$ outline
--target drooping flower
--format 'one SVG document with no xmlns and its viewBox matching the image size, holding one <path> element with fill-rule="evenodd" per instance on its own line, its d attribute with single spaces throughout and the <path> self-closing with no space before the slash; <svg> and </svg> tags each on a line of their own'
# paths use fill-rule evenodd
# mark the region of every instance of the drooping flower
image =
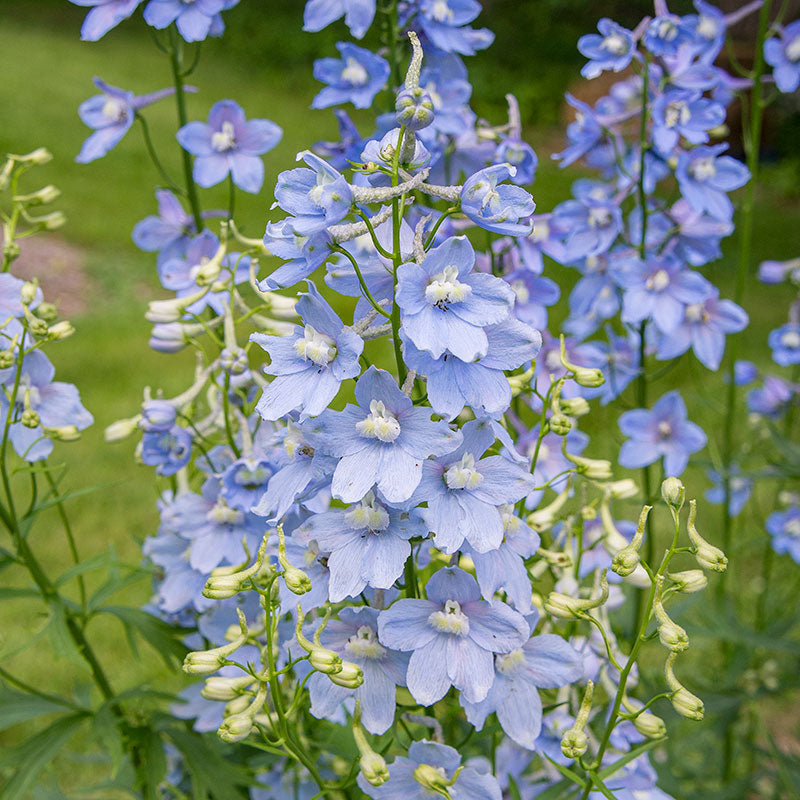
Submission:
<svg viewBox="0 0 800 800">
<path fill-rule="evenodd" d="M 368 586 L 379 589 L 389 589 L 402 574 L 405 563 L 412 551 L 408 540 L 415 536 L 422 537 L 427 536 L 427 526 L 417 510 L 406 512 L 381 504 L 370 491 L 359 504 L 346 509 L 333 509 L 310 517 L 299 529 L 298 534 L 316 540 L 321 551 L 328 553 L 328 567 L 331 574 L 329 588 L 331 602 L 339 602 L 347 597 L 356 597 Z"/>
<path fill-rule="evenodd" d="M 455 686 L 469 702 L 479 702 L 487 696 L 494 679 L 493 653 L 510 653 L 523 645 L 530 633 L 524 617 L 503 603 L 482 600 L 478 585 L 470 575 L 457 567 L 447 567 L 436 572 L 427 583 L 427 599 L 402 599 L 380 614 L 378 620 L 379 641 L 384 645 L 405 652 L 412 651 L 406 676 L 408 688 L 415 700 L 423 705 L 432 705 L 445 695 L 450 686 Z"/>
<path fill-rule="evenodd" d="M 390 67 L 386 60 L 366 49 L 347 42 L 340 42 L 336 44 L 342 58 L 325 58 L 316 60 L 314 64 L 314 78 L 328 85 L 315 96 L 311 108 L 319 109 L 350 102 L 357 108 L 369 108 L 378 92 L 383 88 L 390 72 Z"/>
<path fill-rule="evenodd" d="M 467 720 L 480 732 L 489 714 L 495 712 L 504 731 L 517 744 L 530 750 L 536 749 L 535 740 L 540 736 L 542 725 L 542 704 L 538 689 L 559 688 L 582 678 L 583 672 L 583 657 L 560 636 L 549 634 L 532 635 L 538 616 L 538 612 L 527 617 L 532 637 L 519 647 L 507 653 L 495 655 L 495 679 L 487 696 L 482 702 L 474 703 L 462 701 L 467 713 Z"/>
<path fill-rule="evenodd" d="M 287 337 L 253 333 L 250 338 L 270 354 L 270 364 L 264 368 L 267 373 L 276 376 L 263 390 L 257 409 L 265 420 L 278 420 L 294 409 L 301 409 L 301 421 L 310 416 L 316 416 L 325 410 L 338 391 L 343 380 L 356 377 L 360 372 L 359 356 L 363 350 L 363 340 L 344 324 L 310 281 L 307 291 L 297 303 L 296 310 L 303 320 L 304 326 L 296 326 L 293 336 Z"/>
<path fill-rule="evenodd" d="M 702 449 L 707 443 L 707 436 L 700 427 L 688 420 L 686 406 L 678 391 L 670 391 L 663 395 L 650 410 L 636 409 L 623 413 L 619 420 L 619 426 L 623 434 L 631 438 L 622 445 L 619 458 L 620 465 L 630 468 L 638 468 L 651 464 L 663 456 L 665 475 L 678 477 L 686 468 L 690 455 Z"/>
<path fill-rule="evenodd" d="M 461 433 L 450 429 L 447 423 L 432 421 L 430 409 L 415 407 L 388 372 L 371 367 L 359 378 L 355 388 L 355 396 L 358 406 L 348 404 L 343 411 L 327 410 L 317 418 L 306 422 L 304 429 L 316 450 L 339 459 L 332 481 L 332 494 L 345 502 L 359 502 L 374 485 L 389 503 L 405 502 L 412 495 L 422 477 L 423 463 L 427 457 L 451 451 L 461 443 Z"/>
<path fill-rule="evenodd" d="M 201 187 L 211 187 L 223 181 L 229 174 L 236 185 L 244 191 L 256 193 L 262 188 L 264 177 L 264 165 L 260 156 L 274 148 L 282 138 L 282 130 L 277 124 L 265 119 L 246 119 L 242 108 L 233 100 L 223 100 L 214 104 L 210 110 L 207 123 L 197 121 L 191 122 L 179 129 L 176 135 L 182 147 L 195 156 L 193 172 L 194 179 Z"/>
<path fill-rule="evenodd" d="M 515 174 L 516 168 L 508 164 L 497 164 L 480 170 L 469 177 L 463 186 L 461 193 L 461 210 L 473 222 L 484 229 L 505 235 L 528 235 L 531 231 L 531 224 L 520 223 L 520 219 L 528 218 L 535 210 L 535 204 L 529 193 L 521 187 L 501 183 Z"/>
<path fill-rule="evenodd" d="M 488 341 L 484 326 L 499 323 L 507 317 L 514 301 L 513 291 L 503 280 L 490 275 L 474 272 L 475 254 L 473 247 L 465 236 L 451 238 L 429 252 L 421 264 L 407 263 L 399 267 L 396 301 L 400 307 L 403 330 L 416 347 L 429 353 L 435 358 L 441 357 L 446 350 L 465 361 L 472 361 L 487 354 Z"/>
<path fill-rule="evenodd" d="M 143 0 L 69 0 L 77 5 L 92 7 L 84 19 L 81 29 L 81 39 L 85 41 L 96 41 L 121 22 L 130 17 Z"/>
<path fill-rule="evenodd" d="M 116 146 L 131 127 L 138 111 L 174 93 L 174 88 L 169 88 L 145 95 L 137 96 L 132 92 L 115 87 L 96 77 L 93 81 L 95 85 L 102 93 L 89 98 L 80 105 L 78 111 L 81 120 L 94 131 L 84 142 L 78 155 L 75 160 L 79 163 L 88 163 L 103 156 Z"/>
</svg>

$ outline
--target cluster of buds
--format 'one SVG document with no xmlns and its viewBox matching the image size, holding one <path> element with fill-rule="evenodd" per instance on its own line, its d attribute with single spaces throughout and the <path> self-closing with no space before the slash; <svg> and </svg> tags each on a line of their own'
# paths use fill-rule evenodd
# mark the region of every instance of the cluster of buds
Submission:
<svg viewBox="0 0 800 800">
<path fill-rule="evenodd" d="M 199 675 L 209 675 L 215 672 L 225 665 L 229 656 L 235 652 L 247 642 L 249 635 L 246 619 L 241 609 L 237 609 L 240 631 L 240 635 L 228 644 L 219 647 L 206 650 L 189 652 L 186 656 L 183 663 L 183 671 L 188 674 Z"/>
<path fill-rule="evenodd" d="M 321 645 L 320 636 L 328 621 L 329 610 L 314 634 L 313 641 L 309 641 L 303 633 L 302 628 L 304 617 L 301 607 L 298 603 L 297 611 L 296 640 L 300 647 L 309 654 L 309 662 L 314 670 L 326 674 L 333 683 L 344 688 L 357 689 L 363 682 L 363 672 L 357 664 L 343 660 L 339 654 Z"/>
<path fill-rule="evenodd" d="M 267 532 L 264 537 L 258 551 L 255 562 L 252 566 L 247 567 L 247 562 L 237 566 L 231 566 L 219 567 L 213 570 L 203 589 L 203 596 L 217 600 L 230 598 L 244 590 L 251 581 L 255 581 L 270 570 L 269 564 L 265 562 L 267 543 L 269 534 Z M 246 542 L 242 545 L 246 547 Z"/>
<path fill-rule="evenodd" d="M 590 610 L 601 607 L 608 600 L 609 590 L 605 569 L 601 574 L 599 592 L 596 596 L 588 598 L 576 598 L 560 592 L 551 592 L 545 601 L 544 606 L 547 611 L 554 616 L 566 619 L 579 619 L 586 615 Z"/>
</svg>

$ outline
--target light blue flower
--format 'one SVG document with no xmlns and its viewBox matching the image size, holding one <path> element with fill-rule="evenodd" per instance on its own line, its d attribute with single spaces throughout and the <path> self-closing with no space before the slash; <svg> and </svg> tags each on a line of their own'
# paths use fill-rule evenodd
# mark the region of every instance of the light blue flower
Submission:
<svg viewBox="0 0 800 800">
<path fill-rule="evenodd" d="M 293 285 L 306 278 L 320 266 L 330 254 L 330 239 L 325 229 L 306 235 L 296 233 L 292 217 L 276 223 L 268 222 L 263 240 L 269 253 L 288 261 L 258 283 L 261 291 L 269 291 Z"/>
<path fill-rule="evenodd" d="M 578 50 L 590 60 L 581 70 L 581 74 L 589 80 L 596 77 L 606 70 L 621 71 L 628 67 L 635 52 L 635 47 L 632 32 L 607 18 L 602 18 L 597 25 L 600 34 L 588 34 L 581 37 L 578 41 Z"/>
<path fill-rule="evenodd" d="M 307 0 L 304 12 L 304 21 L 303 30 L 310 32 L 316 32 L 326 27 L 334 21 L 344 16 L 345 22 L 351 33 L 356 39 L 362 39 L 375 17 L 376 5 L 376 0 Z"/>
<path fill-rule="evenodd" d="M 766 527 L 773 539 L 773 547 L 777 553 L 788 553 L 796 562 L 800 563 L 800 506 L 794 505 L 782 511 L 776 511 L 770 514 L 766 521 Z"/>
<path fill-rule="evenodd" d="M 753 486 L 753 480 L 749 478 L 739 475 L 739 467 L 735 463 L 731 465 L 729 483 L 729 502 L 728 506 L 730 515 L 734 517 L 739 515 L 749 500 Z M 705 498 L 710 502 L 721 506 L 725 501 L 725 488 L 722 474 L 715 470 L 711 469 L 706 473 L 715 486 L 705 492 Z"/>
<path fill-rule="evenodd" d="M 796 395 L 800 392 L 800 386 L 786 381 L 776 376 L 766 375 L 762 386 L 750 390 L 745 397 L 749 411 L 774 419 L 783 415 L 794 404 Z"/>
<path fill-rule="evenodd" d="M 521 219 L 529 217 L 535 211 L 535 204 L 529 193 L 519 186 L 506 185 L 501 182 L 512 177 L 517 170 L 512 166 L 505 163 L 484 168 L 469 177 L 463 186 L 461 193 L 461 211 L 477 225 L 487 230 L 506 235 L 528 235 L 532 229 L 530 224 L 520 223 Z"/>
<path fill-rule="evenodd" d="M 69 0 L 75 4 L 81 6 L 87 6 L 92 7 L 84 19 L 81 30 L 81 39 L 85 41 L 96 41 L 121 22 L 132 15 L 142 0 Z"/>
<path fill-rule="evenodd" d="M 173 258 L 182 258 L 193 235 L 197 233 L 193 218 L 185 212 L 179 201 L 170 190 L 156 190 L 159 213 L 145 218 L 134 226 L 132 235 L 133 241 L 141 250 L 158 252 L 158 264 Z"/>
<path fill-rule="evenodd" d="M 456 52 L 465 55 L 473 55 L 476 51 L 488 47 L 494 39 L 494 34 L 488 29 L 473 29 L 468 25 L 480 14 L 481 6 L 477 0 L 419 0 L 419 14 L 417 21 L 421 30 L 436 48 L 446 53 Z"/>
<path fill-rule="evenodd" d="M 327 84 L 315 97 L 312 103 L 312 108 L 318 109 L 350 102 L 358 109 L 370 108 L 376 94 L 383 89 L 391 71 L 387 60 L 349 42 L 340 42 L 335 45 L 340 53 L 341 59 L 329 58 L 318 59 L 314 63 L 314 78 Z"/>
<path fill-rule="evenodd" d="M 770 332 L 768 339 L 769 346 L 772 350 L 772 359 L 781 366 L 787 366 L 800 363 L 800 324 L 793 322 L 789 322 Z"/>
<path fill-rule="evenodd" d="M 157 29 L 164 29 L 174 22 L 181 36 L 188 42 L 202 41 L 210 35 L 219 35 L 222 31 L 220 12 L 236 5 L 238 0 L 167 0 L 150 0 L 144 11 L 145 23 Z"/>
<path fill-rule="evenodd" d="M 680 155 L 676 171 L 676 175 L 681 192 L 692 208 L 699 212 L 706 211 L 717 219 L 730 220 L 733 212 L 733 207 L 727 193 L 746 184 L 750 178 L 750 173 L 746 166 L 730 156 L 721 155 L 727 148 L 726 143 L 712 146 L 699 146 Z"/>
<path fill-rule="evenodd" d="M 412 651 L 406 676 L 408 688 L 415 700 L 426 707 L 435 703 L 453 686 L 470 702 L 479 702 L 487 696 L 494 679 L 493 653 L 508 653 L 524 644 L 530 633 L 524 617 L 503 603 L 482 600 L 479 588 L 473 577 L 456 566 L 438 570 L 427 583 L 427 599 L 400 599 L 378 616 L 379 641 L 385 646 L 405 652 Z"/>
<path fill-rule="evenodd" d="M 652 133 L 653 141 L 658 151 L 665 156 L 669 156 L 676 147 L 681 136 L 693 145 L 708 142 L 708 131 L 722 124 L 727 116 L 724 107 L 720 104 L 702 96 L 697 92 L 682 90 L 670 90 L 657 98 L 653 104 L 652 111 L 653 124 Z"/>
<path fill-rule="evenodd" d="M 144 433 L 142 439 L 142 446 L 141 457 L 144 464 L 156 467 L 156 473 L 165 476 L 173 475 L 190 461 L 192 450 L 192 433 L 179 425 L 174 425 L 167 430 L 158 430 Z"/>
<path fill-rule="evenodd" d="M 767 63 L 773 67 L 773 75 L 778 89 L 784 93 L 794 92 L 800 85 L 800 20 L 796 20 L 781 29 L 778 37 L 773 37 L 764 42 L 764 57 Z"/>
</svg>

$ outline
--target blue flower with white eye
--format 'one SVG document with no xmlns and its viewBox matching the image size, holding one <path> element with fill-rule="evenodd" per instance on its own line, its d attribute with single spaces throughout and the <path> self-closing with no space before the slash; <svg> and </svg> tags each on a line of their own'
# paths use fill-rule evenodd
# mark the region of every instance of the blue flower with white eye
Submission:
<svg viewBox="0 0 800 800">
<path fill-rule="evenodd" d="M 110 30 L 132 15 L 142 0 L 69 0 L 77 5 L 92 7 L 84 19 L 81 29 L 81 39 L 85 41 L 97 41 Z"/>
<path fill-rule="evenodd" d="M 781 366 L 787 366 L 800 363 L 800 324 L 793 322 L 789 322 L 770 332 L 768 339 L 769 346 L 772 350 L 772 359 Z"/>
<path fill-rule="evenodd" d="M 732 518 L 739 515 L 749 500 L 753 486 L 753 479 L 739 475 L 739 467 L 735 463 L 731 465 L 729 484 L 729 511 Z M 722 505 L 725 501 L 725 488 L 722 474 L 712 469 L 707 471 L 707 475 L 714 484 L 712 488 L 706 491 L 705 498 L 711 503 Z"/>
<path fill-rule="evenodd" d="M 330 238 L 324 229 L 304 236 L 295 230 L 292 217 L 276 223 L 268 222 L 263 240 L 265 246 L 269 252 L 287 262 L 259 282 L 259 287 L 263 292 L 291 286 L 306 278 L 320 266 L 330 254 Z"/>
<path fill-rule="evenodd" d="M 787 382 L 776 376 L 766 375 L 762 387 L 751 389 L 746 396 L 746 401 L 749 411 L 774 419 L 783 415 L 793 405 L 795 396 L 800 392 L 800 386 Z"/>
<path fill-rule="evenodd" d="M 624 442 L 620 451 L 619 464 L 629 468 L 640 468 L 653 463 L 663 456 L 665 475 L 678 477 L 687 467 L 690 455 L 704 448 L 707 443 L 707 436 L 699 426 L 688 420 L 686 407 L 678 391 L 670 391 L 663 395 L 650 410 L 642 409 L 633 409 L 622 414 L 619 419 L 619 428 L 630 439 Z"/>
<path fill-rule="evenodd" d="M 446 350 L 465 361 L 472 361 L 487 354 L 488 341 L 484 326 L 498 323 L 507 318 L 514 302 L 514 293 L 502 279 L 486 274 L 474 272 L 475 254 L 473 247 L 465 236 L 448 238 L 441 246 L 431 249 L 420 265 L 413 262 L 402 265 L 397 271 L 397 286 L 396 301 L 401 310 L 401 319 L 404 332 L 416 347 L 429 353 L 435 358 L 441 357 Z"/>
<path fill-rule="evenodd" d="M 243 109 L 233 100 L 223 100 L 216 103 L 210 110 L 207 123 L 196 121 L 187 124 L 178 130 L 176 136 L 181 146 L 195 157 L 193 172 L 194 179 L 201 187 L 210 187 L 222 182 L 229 174 L 236 185 L 245 192 L 256 193 L 262 188 L 264 177 L 264 165 L 260 156 L 274 148 L 282 137 L 282 129 L 270 120 L 262 119 L 246 119 Z"/>
<path fill-rule="evenodd" d="M 171 258 L 182 258 L 193 235 L 197 233 L 193 218 L 187 214 L 174 194 L 168 190 L 156 190 L 159 214 L 149 216 L 137 223 L 132 232 L 132 238 L 137 247 L 148 252 L 157 251 L 159 264 Z"/>
<path fill-rule="evenodd" d="M 401 390 L 388 372 L 371 367 L 359 378 L 355 388 L 356 406 L 348 404 L 343 411 L 326 410 L 320 416 L 305 423 L 304 431 L 317 451 L 339 459 L 333 478 L 331 489 L 333 496 L 346 502 L 359 502 L 376 484 L 383 498 L 390 503 L 404 502 L 410 498 L 422 478 L 423 462 L 430 456 L 437 456 L 451 451 L 461 443 L 461 432 L 452 430 L 444 421 L 431 421 L 431 409 L 414 407 L 412 401 Z"/>
<path fill-rule="evenodd" d="M 363 340 L 343 324 L 341 320 L 310 281 L 307 293 L 302 295 L 295 308 L 305 325 L 296 327 L 293 335 L 288 337 L 254 333 L 249 338 L 270 354 L 270 364 L 264 368 L 266 373 L 276 376 L 264 389 L 256 408 L 264 420 L 278 420 L 292 410 L 301 409 L 301 421 L 324 411 L 336 395 L 343 380 L 357 377 L 361 371 L 359 360 L 363 347 Z"/>
<path fill-rule="evenodd" d="M 532 601 L 531 582 L 524 560 L 534 555 L 541 543 L 539 534 L 534 531 L 517 516 L 512 505 L 508 504 L 500 507 L 504 533 L 503 540 L 497 549 L 481 553 L 475 550 L 466 543 L 462 545 L 464 553 L 472 559 L 478 584 L 485 599 L 491 600 L 498 591 L 504 590 L 509 599 L 520 613 L 527 614 L 532 611 Z"/>
<path fill-rule="evenodd" d="M 173 475 L 190 461 L 192 450 L 192 433 L 179 425 L 174 425 L 167 430 L 147 432 L 143 433 L 141 457 L 144 464 L 156 467 L 156 473 L 163 476 Z"/>
<path fill-rule="evenodd" d="M 602 126 L 595 111 L 590 106 L 567 93 L 564 99 L 576 110 L 575 119 L 567 127 L 566 135 L 569 144 L 562 152 L 553 155 L 554 159 L 559 160 L 561 169 L 568 166 L 587 154 L 602 140 L 604 135 Z"/>
<path fill-rule="evenodd" d="M 600 34 L 588 34 L 581 37 L 577 45 L 579 52 L 590 60 L 581 70 L 581 74 L 589 80 L 598 76 L 604 71 L 609 70 L 619 72 L 627 68 L 631 62 L 635 51 L 635 47 L 631 31 L 621 26 L 608 18 L 602 18 L 597 25 Z"/>
<path fill-rule="evenodd" d="M 383 88 L 390 74 L 390 67 L 386 60 L 366 49 L 347 42 L 340 42 L 335 45 L 340 53 L 341 59 L 327 58 L 315 60 L 313 73 L 316 80 L 329 84 L 315 96 L 311 108 L 319 109 L 348 102 L 361 109 L 369 108 L 378 92 Z"/>
<path fill-rule="evenodd" d="M 321 551 L 329 554 L 327 564 L 330 571 L 329 595 L 331 602 L 339 602 L 348 597 L 357 597 L 368 586 L 379 589 L 389 589 L 402 574 L 405 563 L 412 551 L 408 540 L 415 536 L 424 538 L 429 531 L 418 510 L 406 512 L 381 504 L 370 491 L 360 503 L 347 509 L 333 509 L 310 517 L 299 529 L 298 534 L 316 541 Z"/>
<path fill-rule="evenodd" d="M 137 97 L 134 93 L 110 85 L 98 78 L 94 78 L 94 84 L 102 93 L 86 100 L 77 109 L 82 122 L 95 131 L 84 142 L 78 155 L 75 160 L 79 163 L 88 163 L 105 155 L 118 144 L 131 127 L 138 111 L 174 93 L 174 87 Z"/>
<path fill-rule="evenodd" d="M 750 173 L 746 166 L 730 156 L 719 155 L 727 149 L 726 144 L 711 146 L 699 146 L 680 155 L 676 172 L 676 176 L 681 192 L 692 208 L 699 212 L 707 212 L 716 219 L 730 220 L 733 212 L 733 207 L 727 193 L 745 185 L 750 178 Z"/>
<path fill-rule="evenodd" d="M 304 11 L 303 30 L 309 32 L 318 32 L 343 16 L 345 23 L 355 38 L 361 39 L 369 28 L 375 16 L 376 6 L 375 0 L 307 0 Z"/>
<path fill-rule="evenodd" d="M 276 205 L 293 216 L 289 222 L 292 230 L 298 234 L 306 236 L 323 231 L 329 226 L 341 221 L 349 212 L 352 201 L 352 192 L 344 177 L 336 170 L 320 158 L 309 151 L 303 151 L 298 156 L 298 160 L 302 159 L 308 166 L 282 172 L 278 177 L 275 191 Z"/>
<path fill-rule="evenodd" d="M 624 289 L 622 317 L 623 322 L 636 324 L 651 318 L 661 333 L 669 334 L 676 329 L 684 317 L 686 306 L 701 303 L 710 295 L 712 288 L 708 281 L 700 274 L 684 268 L 677 259 L 669 257 L 648 259 L 645 263 L 636 259 L 629 264 L 629 269 L 617 271 L 617 281 Z"/>
<path fill-rule="evenodd" d="M 484 49 L 490 45 L 494 39 L 494 34 L 488 29 L 473 29 L 468 25 L 480 14 L 481 6 L 477 0 L 420 0 L 417 21 L 421 30 L 436 48 L 446 53 L 459 53 L 463 55 L 472 55 L 478 50 Z"/>
<path fill-rule="evenodd" d="M 414 505 L 427 501 L 429 507 L 422 512 L 434 537 L 435 546 L 449 555 L 459 550 L 465 540 L 478 552 L 486 552 L 500 546 L 504 533 L 504 524 L 500 507 L 506 504 L 515 503 L 534 489 L 534 479 L 528 470 L 500 455 L 481 457 L 495 440 L 495 433 L 489 419 L 469 421 L 463 428 L 463 443 L 456 449 L 434 460 L 427 460 L 423 466 L 421 481 L 410 502 Z"/>
<path fill-rule="evenodd" d="M 724 107 L 715 101 L 702 97 L 699 92 L 673 89 L 658 97 L 653 104 L 652 113 L 653 124 L 652 133 L 653 141 L 658 151 L 665 156 L 669 156 L 677 146 L 681 136 L 693 145 L 708 142 L 708 131 L 722 124 L 727 116 Z"/>
<path fill-rule="evenodd" d="M 778 37 L 773 37 L 764 42 L 764 57 L 767 63 L 773 67 L 773 74 L 776 85 L 782 93 L 793 93 L 800 85 L 800 20 L 796 20 L 781 29 Z"/>
<path fill-rule="evenodd" d="M 157 29 L 164 29 L 174 22 L 181 36 L 188 42 L 196 42 L 204 40 L 210 35 L 219 35 L 224 27 L 221 22 L 220 13 L 236 5 L 239 0 L 177 0 L 150 0 L 144 11 L 145 23 Z"/>
<path fill-rule="evenodd" d="M 520 223 L 520 219 L 528 217 L 535 211 L 535 204 L 529 193 L 519 186 L 501 184 L 503 180 L 513 177 L 516 171 L 513 166 L 506 164 L 498 164 L 481 169 L 466 180 L 461 191 L 461 211 L 477 225 L 487 230 L 506 235 L 528 235 L 532 229 L 530 224 Z"/>
<path fill-rule="evenodd" d="M 726 334 L 736 333 L 745 329 L 749 321 L 748 315 L 741 307 L 729 300 L 720 300 L 718 290 L 713 289 L 707 298 L 700 302 L 685 306 L 683 321 L 668 334 L 662 336 L 657 351 L 657 358 L 664 360 L 672 359 L 687 351 L 691 347 L 699 361 L 710 370 L 718 371 L 724 352 Z"/>
<path fill-rule="evenodd" d="M 692 41 L 692 35 L 691 31 L 681 18 L 673 14 L 666 13 L 654 17 L 647 26 L 642 41 L 644 45 L 653 55 L 665 57 L 675 56 L 681 46 Z"/>
<path fill-rule="evenodd" d="M 438 570 L 430 579 L 426 588 L 428 599 L 400 599 L 378 616 L 378 628 L 380 644 L 405 652 L 412 651 L 406 676 L 408 688 L 415 700 L 426 707 L 443 698 L 451 685 L 459 690 L 467 701 L 475 703 L 485 699 L 494 681 L 493 653 L 510 653 L 523 645 L 529 636 L 528 624 L 523 616 L 502 602 L 482 600 L 480 590 L 474 578 L 456 566 Z"/>
<path fill-rule="evenodd" d="M 226 468 L 221 478 L 221 495 L 230 507 L 243 511 L 249 511 L 260 499 L 265 493 L 268 482 L 274 471 L 270 462 L 264 459 L 251 456 L 243 456 L 235 461 Z"/>
<path fill-rule="evenodd" d="M 391 170 L 398 140 L 400 129 L 394 128 L 384 135 L 380 141 L 373 139 L 367 141 L 360 157 L 361 162 L 372 163 Z M 431 155 L 419 138 L 415 136 L 414 151 L 409 161 L 400 161 L 399 165 L 411 174 L 415 174 L 430 163 Z M 368 176 L 371 185 L 389 185 L 390 181 L 389 176 L 383 173 L 377 172 Z"/>
<path fill-rule="evenodd" d="M 551 221 L 553 227 L 566 232 L 564 244 L 564 257 L 571 261 L 590 256 L 598 256 L 608 251 L 622 230 L 622 216 L 619 206 L 609 200 L 602 199 L 594 200 L 589 195 L 579 200 L 569 200 L 561 203 L 553 210 Z"/>
<path fill-rule="evenodd" d="M 408 757 L 397 756 L 389 767 L 389 780 L 380 786 L 371 786 L 360 773 L 358 777 L 359 788 L 375 800 L 426 800 L 444 796 L 442 790 L 431 789 L 431 773 L 436 776 L 435 783 L 440 786 L 446 784 L 448 795 L 453 800 L 502 800 L 502 793 L 496 778 L 490 774 L 482 773 L 471 767 L 460 769 L 461 757 L 455 749 L 447 745 L 423 740 L 413 742 L 408 749 Z"/>
<path fill-rule="evenodd" d="M 678 228 L 677 232 L 672 231 L 672 252 L 694 266 L 700 266 L 715 260 L 721 257 L 720 240 L 733 232 L 734 226 L 730 220 L 721 220 L 704 213 L 695 211 L 686 199 L 679 199 L 669 211 L 669 218 Z"/>
<path fill-rule="evenodd" d="M 783 511 L 776 511 L 767 516 L 766 527 L 773 539 L 773 547 L 777 553 L 788 553 L 796 562 L 800 563 L 800 506 L 794 505 Z"/>
<path fill-rule="evenodd" d="M 310 678 L 308 685 L 311 702 L 311 713 L 318 718 L 330 718 L 347 698 L 352 697 L 361 700 L 361 720 L 365 728 L 372 733 L 378 735 L 389 729 L 394 721 L 396 686 L 405 686 L 409 655 L 384 647 L 378 640 L 377 628 L 378 610 L 367 607 L 356 608 L 346 607 L 339 612 L 339 619 L 329 621 L 320 638 L 322 646 L 337 652 L 343 659 L 361 666 L 364 682 L 355 690 L 337 686 L 325 675 L 318 673 Z"/>
<path fill-rule="evenodd" d="M 513 370 L 536 357 L 541 346 L 541 333 L 512 317 L 496 325 L 484 328 L 488 344 L 486 353 L 472 361 L 464 361 L 446 350 L 440 358 L 434 358 L 428 353 L 419 349 L 408 339 L 403 340 L 406 365 L 427 377 L 428 398 L 434 410 L 448 420 L 454 419 L 467 404 L 478 416 L 498 417 L 509 407 L 512 398 L 511 389 L 503 370 Z"/>
<path fill-rule="evenodd" d="M 477 703 L 462 700 L 469 722 L 480 732 L 489 714 L 495 712 L 504 731 L 517 744 L 530 750 L 535 750 L 535 741 L 542 730 L 542 704 L 538 689 L 559 688 L 582 678 L 583 660 L 580 654 L 560 636 L 549 634 L 532 635 L 538 616 L 537 612 L 527 617 L 531 638 L 510 652 L 494 655 L 495 677 L 491 688 L 485 699 Z"/>
</svg>

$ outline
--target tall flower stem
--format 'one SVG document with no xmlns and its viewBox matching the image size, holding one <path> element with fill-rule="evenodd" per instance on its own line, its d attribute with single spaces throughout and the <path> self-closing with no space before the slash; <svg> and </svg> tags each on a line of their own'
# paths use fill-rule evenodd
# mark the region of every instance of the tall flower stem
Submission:
<svg viewBox="0 0 800 800">
<path fill-rule="evenodd" d="M 188 123 L 185 93 L 183 57 L 183 43 L 176 27 L 172 26 L 170 30 L 170 55 L 179 124 L 181 128 Z M 186 188 L 186 192 L 197 232 L 202 230 L 203 223 L 196 185 L 193 176 L 191 155 L 185 150 L 181 148 Z"/>
</svg>

